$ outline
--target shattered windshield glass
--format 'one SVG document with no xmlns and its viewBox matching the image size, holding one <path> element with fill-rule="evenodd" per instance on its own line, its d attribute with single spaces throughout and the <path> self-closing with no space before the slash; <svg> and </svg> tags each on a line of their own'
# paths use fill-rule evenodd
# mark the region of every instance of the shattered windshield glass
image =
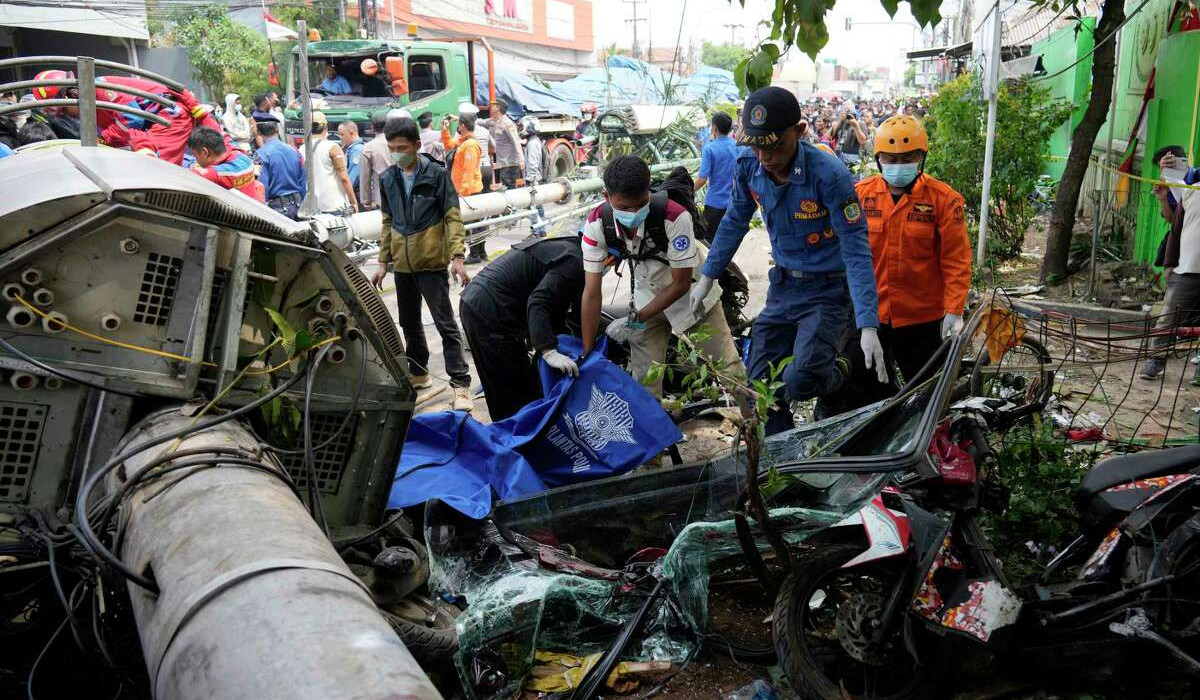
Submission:
<svg viewBox="0 0 1200 700">
<path fill-rule="evenodd" d="M 746 496 L 746 466 L 743 452 L 733 450 L 702 463 L 645 471 L 560 488 L 496 506 L 489 521 L 473 521 L 446 507 L 430 506 L 425 525 L 432 569 L 431 587 L 444 599 L 466 604 L 459 621 L 458 670 L 472 698 L 505 698 L 518 696 L 540 661 L 567 653 L 580 658 L 605 652 L 646 601 L 651 587 L 660 582 L 670 594 L 655 607 L 621 658 L 681 663 L 690 657 L 708 626 L 710 580 L 749 577 L 735 519 Z M 761 469 L 822 457 L 857 459 L 915 451 L 929 403 L 938 394 L 936 377 L 891 404 L 875 404 L 766 439 Z M 833 473 L 793 475 L 791 484 L 770 503 L 772 521 L 789 544 L 798 544 L 858 510 L 889 481 L 891 473 Z M 765 557 L 772 556 L 762 536 L 750 539 Z"/>
</svg>

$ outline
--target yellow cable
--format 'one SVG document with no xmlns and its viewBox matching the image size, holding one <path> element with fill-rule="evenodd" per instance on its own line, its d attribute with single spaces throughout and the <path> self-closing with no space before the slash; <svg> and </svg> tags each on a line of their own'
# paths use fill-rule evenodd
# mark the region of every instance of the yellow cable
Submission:
<svg viewBox="0 0 1200 700">
<path fill-rule="evenodd" d="M 15 295 L 14 299 L 38 316 L 48 320 L 57 325 L 61 325 L 66 329 L 93 340 L 118 347 L 143 353 L 184 362 L 190 363 L 194 360 L 189 357 L 168 352 L 126 343 L 94 334 L 64 322 L 59 319 L 51 318 L 48 314 L 33 306 L 19 295 Z M 203 362 L 203 366 L 218 367 L 215 363 Z"/>
<path fill-rule="evenodd" d="M 1096 166 L 1131 179 L 1152 184 L 1173 188 L 1200 190 L 1200 185 L 1191 185 L 1180 183 L 1171 182 L 1149 178 L 1125 172 L 1102 163 L 1092 155 L 1089 159 Z M 1053 160 L 1067 160 L 1067 157 L 1051 155 L 1046 157 Z"/>
<path fill-rule="evenodd" d="M 296 358 L 292 357 L 277 365 L 261 370 L 251 370 L 244 372 L 248 376 L 256 376 L 269 375 L 286 367 Z M 308 348 L 305 352 L 309 352 L 323 346 L 340 340 L 341 336 L 335 336 L 321 341 Z"/>
<path fill-rule="evenodd" d="M 52 318 L 46 313 L 35 307 L 19 295 L 14 295 L 14 299 L 26 308 L 41 318 L 46 319 L 84 337 L 100 342 L 122 348 L 174 360 L 191 363 L 192 358 L 168 352 L 122 342 L 94 334 L 57 319 Z M 247 375 L 258 376 L 271 374 L 288 366 L 294 357 L 280 364 L 260 371 L 246 371 Z M 306 351 L 310 351 L 341 339 L 341 336 L 335 336 L 316 343 Z M 206 361 L 201 364 L 207 367 L 219 367 L 216 363 Z"/>
</svg>

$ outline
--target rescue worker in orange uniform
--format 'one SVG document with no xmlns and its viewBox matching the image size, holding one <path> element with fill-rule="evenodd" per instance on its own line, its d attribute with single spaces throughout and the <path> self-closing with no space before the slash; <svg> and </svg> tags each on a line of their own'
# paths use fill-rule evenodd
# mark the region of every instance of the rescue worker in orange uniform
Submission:
<svg viewBox="0 0 1200 700">
<path fill-rule="evenodd" d="M 893 381 L 896 366 L 906 380 L 914 376 L 939 347 L 944 338 L 960 332 L 972 273 L 972 259 L 964 218 L 963 197 L 950 186 L 922 172 L 929 146 L 926 129 L 914 117 L 901 115 L 889 118 L 878 127 L 874 142 L 874 154 L 881 173 L 856 183 L 856 192 L 866 220 L 878 294 L 879 336 Z M 860 382 L 863 387 L 878 386 L 875 382 Z"/>
</svg>

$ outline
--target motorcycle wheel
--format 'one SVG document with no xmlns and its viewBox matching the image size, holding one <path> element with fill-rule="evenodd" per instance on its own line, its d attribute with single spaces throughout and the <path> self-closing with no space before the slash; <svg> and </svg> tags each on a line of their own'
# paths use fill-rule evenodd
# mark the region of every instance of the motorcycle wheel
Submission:
<svg viewBox="0 0 1200 700">
<path fill-rule="evenodd" d="M 455 625 L 456 609 L 440 605 L 423 596 L 413 595 L 383 611 L 387 621 L 419 664 L 427 670 L 451 663 L 458 648 L 458 641 Z"/>
<path fill-rule="evenodd" d="M 1165 599 L 1158 607 L 1157 614 L 1159 624 L 1166 630 L 1173 633 L 1185 632 L 1193 626 L 1200 615 L 1200 516 L 1194 516 L 1173 530 L 1167 538 L 1148 579 L 1172 574 L 1177 577 L 1162 593 L 1150 593 Z M 1188 648 L 1193 651 L 1199 647 L 1193 643 Z"/>
<path fill-rule="evenodd" d="M 796 559 L 795 567 L 780 588 L 773 616 L 773 631 L 779 662 L 801 697 L 825 700 L 844 700 L 862 697 L 877 700 L 897 700 L 928 696 L 928 675 L 924 667 L 913 662 L 898 631 L 882 644 L 871 642 L 870 635 L 888 593 L 899 577 L 898 570 L 881 563 L 841 570 L 840 566 L 860 552 L 862 548 L 852 545 L 835 545 L 821 548 Z"/>
</svg>

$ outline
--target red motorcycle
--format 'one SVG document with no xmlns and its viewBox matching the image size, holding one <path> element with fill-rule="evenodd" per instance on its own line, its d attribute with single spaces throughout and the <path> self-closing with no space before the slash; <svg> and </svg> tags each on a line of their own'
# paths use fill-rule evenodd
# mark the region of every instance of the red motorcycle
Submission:
<svg viewBox="0 0 1200 700">
<path fill-rule="evenodd" d="M 1108 458 L 1088 471 L 1075 495 L 1081 533 L 1050 565 L 1039 581 L 1018 589 L 1009 582 L 977 519 L 983 509 L 1003 507 L 1008 496 L 990 482 L 996 468 L 986 435 L 1032 413 L 1030 406 L 995 397 L 975 398 L 953 404 L 932 433 L 928 450 L 914 463 L 887 466 L 903 470 L 860 509 L 808 541 L 777 593 L 772 625 L 779 662 L 803 698 L 907 698 L 936 696 L 934 681 L 984 651 L 1006 669 L 1037 678 L 1114 679 L 1124 670 L 1142 668 L 1139 658 L 1153 663 L 1156 679 L 1200 677 L 1200 446 L 1153 451 Z M 837 462 L 817 460 L 780 469 L 800 478 L 778 500 L 804 496 L 817 475 L 836 471 Z M 1049 384 L 1015 389 L 1035 398 L 1048 396 Z M 935 380 L 949 396 L 953 380 L 944 376 Z"/>
</svg>

